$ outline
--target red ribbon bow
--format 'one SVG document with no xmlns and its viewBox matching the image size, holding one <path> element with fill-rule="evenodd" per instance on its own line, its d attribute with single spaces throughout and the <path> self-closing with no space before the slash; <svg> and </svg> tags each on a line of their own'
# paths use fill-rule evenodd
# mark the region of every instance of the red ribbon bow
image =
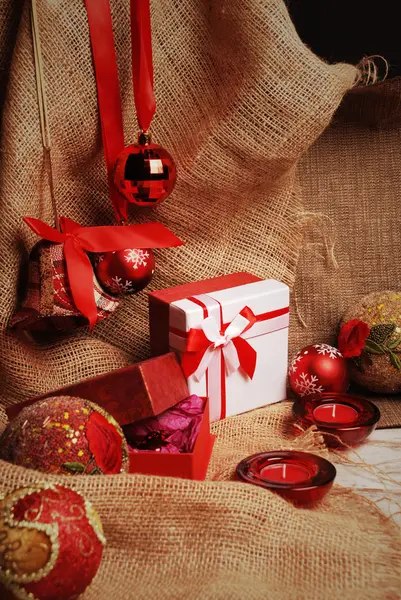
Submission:
<svg viewBox="0 0 401 600">
<path fill-rule="evenodd" d="M 43 239 L 51 242 L 64 244 L 64 253 L 72 296 L 77 309 L 89 320 L 90 328 L 96 324 L 98 312 L 94 294 L 92 265 L 86 252 L 108 252 L 122 250 L 129 248 L 158 248 L 180 246 L 184 243 L 160 223 L 153 223 L 125 226 L 111 226 L 83 227 L 72 220 L 65 217 L 60 217 L 60 231 L 35 218 L 25 217 L 24 220 L 31 229 Z"/>
<path fill-rule="evenodd" d="M 249 307 L 245 307 L 230 324 L 224 326 L 220 333 L 213 317 L 205 318 L 201 325 L 201 329 L 189 329 L 186 351 L 183 355 L 181 362 L 184 373 L 187 378 L 194 374 L 199 381 L 205 371 L 215 351 L 223 352 L 226 368 L 229 374 L 240 368 L 252 379 L 256 368 L 257 352 L 241 335 L 257 322 L 257 318 Z"/>
</svg>

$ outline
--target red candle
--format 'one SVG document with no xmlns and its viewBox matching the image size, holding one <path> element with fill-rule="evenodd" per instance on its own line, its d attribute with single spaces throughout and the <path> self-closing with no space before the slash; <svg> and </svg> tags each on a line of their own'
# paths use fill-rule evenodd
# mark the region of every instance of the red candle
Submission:
<svg viewBox="0 0 401 600">
<path fill-rule="evenodd" d="M 348 405 L 336 403 L 326 403 L 319 406 L 313 410 L 313 417 L 318 421 L 324 423 L 333 423 L 346 424 L 355 422 L 358 417 L 358 411 Z"/>
<path fill-rule="evenodd" d="M 325 393 L 312 395 L 296 401 L 293 406 L 293 416 L 306 428 L 314 425 L 322 432 L 327 445 L 334 447 L 356 445 L 365 440 L 375 428 L 380 418 L 380 411 L 374 404 L 363 398 L 345 393 L 323 392 Z"/>
<path fill-rule="evenodd" d="M 282 483 L 298 483 L 306 480 L 310 478 L 310 474 L 305 468 L 300 465 L 283 462 L 281 463 L 269 465 L 260 470 L 260 477 L 267 480 Z"/>
<path fill-rule="evenodd" d="M 274 451 L 257 454 L 249 457 L 239 463 L 236 470 L 237 476 L 244 481 L 275 492 L 297 504 L 312 504 L 320 500 L 330 489 L 336 475 L 336 469 L 330 462 L 314 454 L 296 451 Z"/>
</svg>

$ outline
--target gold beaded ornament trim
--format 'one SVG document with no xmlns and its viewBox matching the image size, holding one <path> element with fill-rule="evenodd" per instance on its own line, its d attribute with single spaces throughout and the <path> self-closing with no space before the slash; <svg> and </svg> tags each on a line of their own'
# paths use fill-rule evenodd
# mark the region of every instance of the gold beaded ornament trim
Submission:
<svg viewBox="0 0 401 600">
<path fill-rule="evenodd" d="M 59 554 L 60 547 L 58 538 L 59 530 L 57 523 L 51 524 L 45 524 L 26 520 L 18 521 L 14 521 L 14 509 L 17 502 L 22 499 L 34 493 L 38 493 L 44 490 L 52 490 L 57 491 L 55 484 L 39 484 L 24 488 L 15 491 L 12 498 L 6 504 L 4 510 L 4 522 L 11 528 L 24 528 L 43 532 L 47 535 L 51 542 L 50 557 L 45 566 L 35 572 L 28 574 L 17 575 L 9 569 L 4 571 L 0 570 L 0 580 L 8 590 L 12 592 L 18 600 L 39 600 L 32 593 L 28 592 L 18 584 L 25 585 L 34 582 L 38 582 L 49 574 L 56 564 Z M 96 536 L 103 546 L 107 543 L 106 542 L 101 523 L 91 503 L 83 497 L 81 493 L 75 490 L 74 491 L 83 499 L 86 516 Z"/>
<path fill-rule="evenodd" d="M 50 557 L 45 566 L 41 568 L 37 571 L 29 574 L 25 573 L 21 575 L 14 574 L 10 569 L 6 569 L 4 572 L 0 571 L 0 579 L 7 583 L 17 583 L 26 584 L 39 581 L 48 575 L 55 565 L 59 555 L 60 546 L 58 539 L 59 528 L 57 524 L 45 524 L 26 520 L 18 521 L 14 521 L 14 507 L 18 501 L 28 496 L 46 489 L 55 489 L 53 485 L 49 484 L 47 485 L 24 488 L 16 491 L 10 501 L 6 503 L 4 511 L 4 522 L 11 528 L 23 529 L 24 528 L 44 532 L 50 540 L 51 544 L 50 553 Z"/>
<path fill-rule="evenodd" d="M 5 587 L 19 600 L 41 600 L 35 596 L 30 592 L 28 592 L 17 584 L 15 583 L 8 583 L 4 582 Z"/>
<path fill-rule="evenodd" d="M 92 504 L 87 500 L 83 497 L 84 503 L 86 516 L 89 522 L 93 529 L 96 536 L 103 546 L 107 545 L 106 544 L 106 539 L 104 535 L 102 525 L 99 517 Z M 82 497 L 84 496 L 75 490 L 74 491 Z"/>
</svg>

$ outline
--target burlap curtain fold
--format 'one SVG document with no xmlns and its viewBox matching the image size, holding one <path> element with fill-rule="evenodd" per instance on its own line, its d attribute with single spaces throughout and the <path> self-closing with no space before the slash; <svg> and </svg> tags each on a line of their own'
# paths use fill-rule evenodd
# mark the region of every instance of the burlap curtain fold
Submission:
<svg viewBox="0 0 401 600">
<path fill-rule="evenodd" d="M 9 73 L 12 56 L 18 30 L 19 20 L 24 0 L 3 0 L 0 4 L 0 125 L 6 92 Z"/>
<path fill-rule="evenodd" d="M 152 4 L 157 110 L 152 136 L 174 154 L 180 175 L 175 193 L 160 208 L 150 211 L 137 210 L 131 214 L 134 221 L 160 219 L 188 243 L 183 249 L 157 252 L 157 272 L 151 287 L 163 287 L 238 270 L 249 270 L 261 276 L 274 277 L 292 285 L 303 230 L 297 218 L 301 207 L 299 193 L 294 183 L 296 161 L 326 127 L 346 91 L 354 84 L 356 68 L 343 64 L 327 66 L 300 42 L 283 2 L 186 2 L 179 7 L 166 0 Z M 59 212 L 84 224 L 104 224 L 113 222 L 101 145 L 95 83 L 84 3 L 61 0 L 54 2 L 37 2 L 52 140 L 55 189 Z M 16 306 L 16 285 L 22 247 L 29 247 L 34 239 L 20 221 L 25 214 L 51 221 L 51 205 L 45 177 L 39 125 L 29 14 L 29 1 L 25 3 L 15 49 L 4 111 L 1 186 L 2 228 L 0 246 L 5 248 L 0 275 L 2 293 L 0 317 L 4 328 Z M 7 402 L 79 379 L 87 374 L 100 372 L 146 355 L 148 348 L 146 292 L 124 301 L 115 317 L 98 326 L 93 337 L 83 331 L 78 339 L 61 340 L 56 346 L 36 348 L 5 335 L 1 344 L 7 356 L 7 379 L 1 394 Z M 128 2 L 111 2 L 124 110 L 126 142 L 135 140 L 137 129 L 132 94 Z M 54 353 L 61 357 L 53 370 Z"/>
<path fill-rule="evenodd" d="M 391 130 L 399 129 L 401 122 L 401 77 L 394 77 L 394 78 L 378 82 L 374 85 L 354 87 L 345 97 L 336 114 L 335 120 L 341 123 L 348 123 L 354 126 L 378 130 L 381 129 Z"/>
<path fill-rule="evenodd" d="M 327 65 L 300 42 L 282 0 L 259 0 L 220 2 L 158 0 L 152 3 L 153 41 L 158 109 L 153 128 L 154 140 L 165 146 L 176 158 L 180 178 L 171 198 L 155 211 L 132 211 L 132 221 L 160 220 L 186 241 L 185 248 L 157 252 L 157 273 L 150 287 L 157 288 L 245 269 L 261 276 L 278 278 L 292 286 L 306 222 L 297 172 L 297 163 L 330 122 L 345 93 L 353 86 L 358 71 L 352 65 Z M 283 404 L 213 425 L 218 439 L 206 483 L 136 476 L 53 478 L 83 491 L 100 512 L 109 544 L 100 571 L 84 598 L 109 599 L 152 598 L 292 599 L 333 597 L 374 599 L 398 597 L 401 547 L 393 527 L 356 497 L 336 491 L 317 511 L 296 509 L 271 493 L 229 480 L 239 459 L 256 451 L 292 446 L 322 452 L 321 440 L 310 434 L 293 439 L 288 405 Z M 126 364 L 148 354 L 146 293 L 125 299 L 116 314 L 90 334 L 86 331 L 40 346 L 5 331 L 17 303 L 17 282 L 22 254 L 32 246 L 35 237 L 20 223 L 24 214 L 52 222 L 51 205 L 45 176 L 37 105 L 28 2 L 25 2 L 13 54 L 3 117 L 0 186 L 1 215 L 0 316 L 2 328 L 1 404 L 7 404 Z M 84 4 L 79 0 L 38 0 L 38 9 L 52 138 L 56 198 L 60 213 L 87 225 L 113 222 L 102 152 L 95 84 Z M 127 143 L 135 140 L 137 128 L 132 97 L 127 1 L 112 0 L 112 5 Z M 50 477 L 0 462 L 0 491 Z M 293 338 L 297 343 L 304 335 L 294 322 Z M 12 4 L 14 22 L 18 23 L 17 8 Z M 327 331 L 325 321 L 315 332 Z"/>
<path fill-rule="evenodd" d="M 367 127 L 365 119 L 371 115 L 373 98 L 369 92 L 361 103 L 358 123 L 344 123 L 339 119 L 318 141 L 301 161 L 298 172 L 301 181 L 305 211 L 315 213 L 315 223 L 308 230 L 299 261 L 295 290 L 300 311 L 308 327 L 301 327 L 295 318 L 291 341 L 294 350 L 303 344 L 322 339 L 335 343 L 338 320 L 352 304 L 361 297 L 374 291 L 397 290 L 401 287 L 399 275 L 401 249 L 399 192 L 401 184 L 399 147 L 401 140 L 399 121 L 401 113 L 401 105 L 389 115 L 388 102 L 393 105 L 394 92 L 398 79 L 375 87 L 375 103 L 385 117 L 384 121 L 376 121 L 374 127 Z M 323 234 L 330 238 L 337 264 L 337 269 L 328 261 Z M 390 115 L 393 125 L 389 126 Z M 357 115 L 352 111 L 353 119 Z"/>
</svg>

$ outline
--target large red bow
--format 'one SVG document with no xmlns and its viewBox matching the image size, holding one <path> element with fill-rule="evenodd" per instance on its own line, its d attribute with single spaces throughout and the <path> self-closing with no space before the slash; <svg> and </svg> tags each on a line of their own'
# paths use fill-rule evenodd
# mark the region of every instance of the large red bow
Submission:
<svg viewBox="0 0 401 600">
<path fill-rule="evenodd" d="M 98 311 L 95 300 L 93 284 L 93 269 L 87 252 L 108 252 L 122 250 L 129 248 L 157 248 L 179 246 L 184 243 L 163 225 L 159 223 L 153 223 L 125 226 L 111 226 L 83 227 L 72 220 L 65 217 L 60 218 L 61 232 L 36 218 L 25 217 L 24 220 L 33 231 L 42 238 L 49 241 L 63 244 L 69 282 L 74 302 L 77 308 L 89 320 L 90 328 L 96 324 Z"/>
<path fill-rule="evenodd" d="M 190 329 L 188 336 L 186 351 L 183 355 L 181 362 L 184 374 L 188 377 L 194 374 L 197 380 L 201 379 L 216 351 L 223 353 L 227 373 L 230 374 L 240 368 L 252 379 L 256 368 L 257 352 L 241 335 L 255 324 L 257 319 L 250 307 L 245 307 L 222 331 L 218 330 L 217 324 L 213 317 L 208 317 L 201 322 L 201 329 Z"/>
</svg>

